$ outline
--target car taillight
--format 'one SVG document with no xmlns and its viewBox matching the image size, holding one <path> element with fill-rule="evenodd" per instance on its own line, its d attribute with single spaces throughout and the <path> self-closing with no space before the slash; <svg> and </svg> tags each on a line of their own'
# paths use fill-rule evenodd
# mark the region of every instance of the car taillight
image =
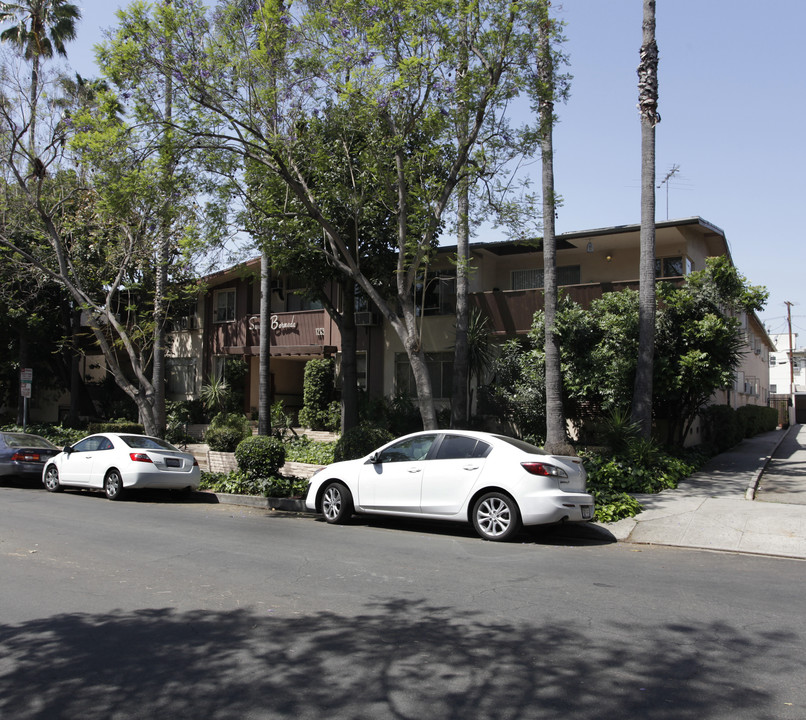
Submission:
<svg viewBox="0 0 806 720">
<path fill-rule="evenodd" d="M 152 459 L 145 453 L 130 453 L 130 459 L 135 462 L 140 462 L 153 463 Z"/>
<path fill-rule="evenodd" d="M 197 466 L 199 465 L 198 461 L 194 456 L 193 465 L 193 466 Z"/>
<path fill-rule="evenodd" d="M 25 453 L 15 452 L 11 458 L 12 461 L 23 462 L 36 462 L 40 461 L 40 455 L 37 453 Z"/>
<path fill-rule="evenodd" d="M 521 464 L 524 469 L 531 474 L 540 476 L 565 478 L 568 474 L 561 468 L 547 463 L 530 461 L 528 462 L 522 462 Z"/>
</svg>

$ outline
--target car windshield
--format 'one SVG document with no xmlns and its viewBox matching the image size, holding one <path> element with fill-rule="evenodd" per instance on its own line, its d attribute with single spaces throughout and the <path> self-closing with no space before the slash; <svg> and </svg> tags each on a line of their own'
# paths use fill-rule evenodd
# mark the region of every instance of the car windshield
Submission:
<svg viewBox="0 0 806 720">
<path fill-rule="evenodd" d="M 540 447 L 519 439 L 501 435 L 493 435 L 498 439 L 504 441 L 526 453 L 544 455 L 546 454 L 544 449 Z"/>
<path fill-rule="evenodd" d="M 165 441 L 157 438 L 146 436 L 121 436 L 121 438 L 129 447 L 139 449 L 153 449 L 177 451 L 177 448 Z"/>
<path fill-rule="evenodd" d="M 9 448 L 46 448 L 51 449 L 56 447 L 45 439 L 39 436 L 22 433 L 4 433 L 3 436 L 5 443 Z"/>
</svg>

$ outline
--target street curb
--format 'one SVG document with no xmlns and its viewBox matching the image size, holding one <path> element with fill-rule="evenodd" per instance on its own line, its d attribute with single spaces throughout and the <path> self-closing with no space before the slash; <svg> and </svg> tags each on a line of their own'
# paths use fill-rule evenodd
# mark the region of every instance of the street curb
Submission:
<svg viewBox="0 0 806 720">
<path fill-rule="evenodd" d="M 765 458 L 764 461 L 754 477 L 753 481 L 747 486 L 745 493 L 745 499 L 751 501 L 755 500 L 756 495 L 761 478 L 773 456 L 779 447 L 786 438 L 788 434 L 792 432 L 796 425 L 790 425 L 786 432 L 783 432 L 781 437 L 776 444 Z"/>
<path fill-rule="evenodd" d="M 281 510 L 293 512 L 308 512 L 306 508 L 304 499 L 298 498 L 284 498 L 218 493 L 205 493 L 215 497 L 219 504 L 227 504 L 273 510 Z"/>
</svg>

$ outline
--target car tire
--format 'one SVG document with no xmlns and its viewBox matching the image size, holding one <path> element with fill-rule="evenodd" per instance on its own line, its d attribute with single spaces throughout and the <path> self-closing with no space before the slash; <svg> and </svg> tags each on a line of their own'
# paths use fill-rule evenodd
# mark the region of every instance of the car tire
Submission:
<svg viewBox="0 0 806 720">
<path fill-rule="evenodd" d="M 321 509 L 326 521 L 332 524 L 341 524 L 347 522 L 351 517 L 354 511 L 353 499 L 349 490 L 343 483 L 337 482 L 332 482 L 325 486 L 322 494 Z"/>
<path fill-rule="evenodd" d="M 45 471 L 43 481 L 46 490 L 50 492 L 59 492 L 63 490 L 63 486 L 59 483 L 59 476 L 58 469 L 53 465 L 49 465 Z"/>
<path fill-rule="evenodd" d="M 472 516 L 473 525 L 479 536 L 483 539 L 491 541 L 505 541 L 513 538 L 521 530 L 521 521 L 519 509 L 515 501 L 508 495 L 498 492 L 489 492 L 478 498 L 473 507 Z"/>
<path fill-rule="evenodd" d="M 119 472 L 115 469 L 110 469 L 107 473 L 104 479 L 103 487 L 106 497 L 110 500 L 118 500 L 122 497 L 123 491 L 123 481 Z"/>
</svg>

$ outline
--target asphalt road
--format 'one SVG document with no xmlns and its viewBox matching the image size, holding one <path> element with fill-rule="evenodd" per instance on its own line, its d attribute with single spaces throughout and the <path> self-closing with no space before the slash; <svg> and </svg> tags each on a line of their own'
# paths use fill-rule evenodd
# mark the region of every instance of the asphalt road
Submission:
<svg viewBox="0 0 806 720">
<path fill-rule="evenodd" d="M 461 527 L 371 520 L 338 528 L 309 517 L 177 500 L 153 493 L 117 503 L 86 492 L 51 494 L 30 488 L 0 486 L 0 719 L 219 718 L 457 719 L 482 718 L 803 719 L 806 715 L 803 659 L 806 655 L 806 565 L 802 561 L 616 544 L 562 528 L 532 534 L 513 544 L 486 543 Z"/>
</svg>

